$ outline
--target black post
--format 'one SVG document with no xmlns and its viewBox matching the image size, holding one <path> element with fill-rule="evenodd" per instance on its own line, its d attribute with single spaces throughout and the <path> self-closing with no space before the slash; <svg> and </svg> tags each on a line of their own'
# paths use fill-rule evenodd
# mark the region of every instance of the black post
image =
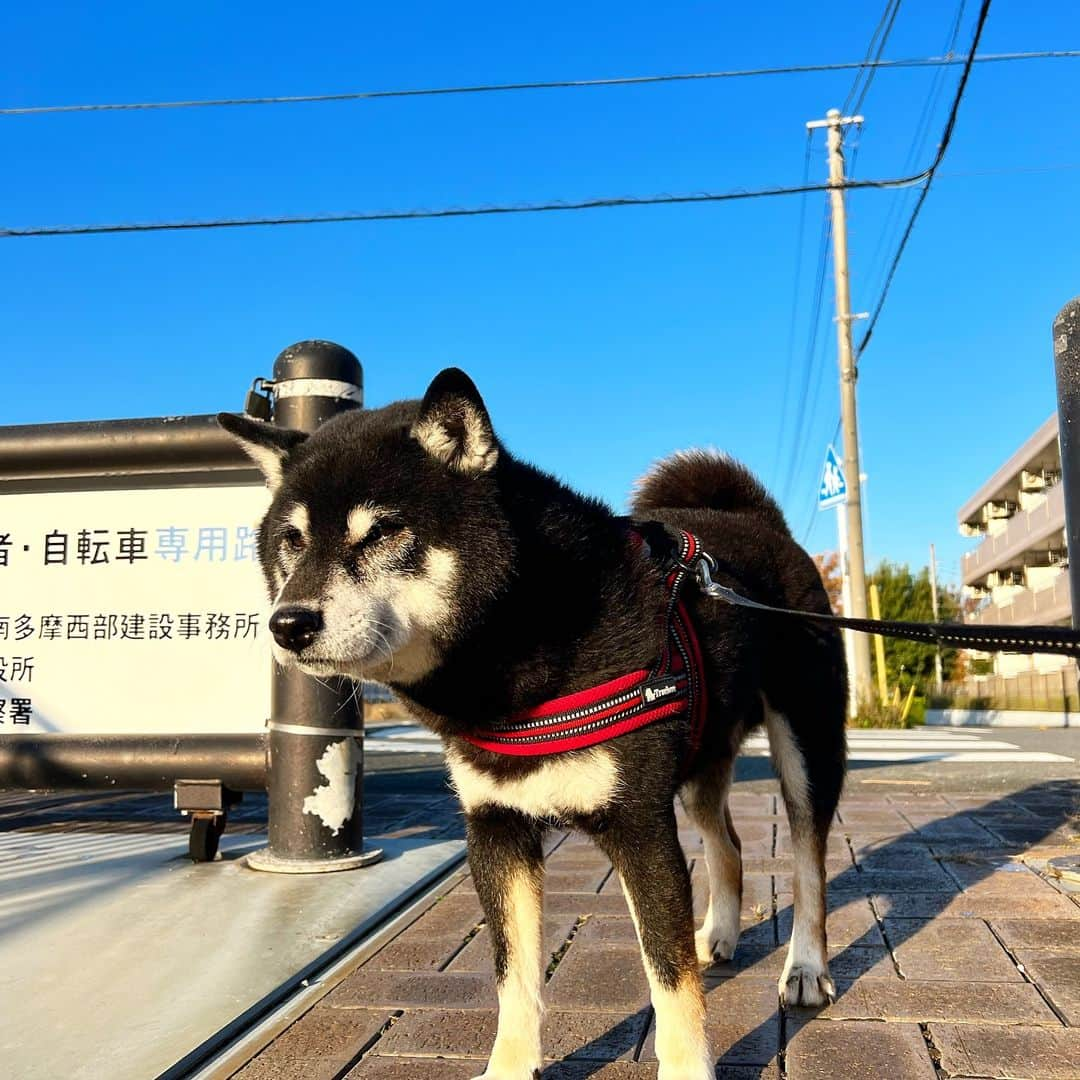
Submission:
<svg viewBox="0 0 1080 1080">
<path fill-rule="evenodd" d="M 274 664 L 269 741 L 269 847 L 248 857 L 248 864 L 258 870 L 305 873 L 350 869 L 376 861 L 383 854 L 378 850 L 364 850 L 362 826 L 363 732 L 363 704 L 358 688 L 346 679 L 315 680 L 294 670 L 286 672 Z M 304 341 L 290 347 L 278 356 L 273 370 L 274 421 L 281 426 L 310 432 L 335 414 L 362 406 L 362 369 L 356 357 L 344 347 L 325 341 Z"/>
<path fill-rule="evenodd" d="M 1058 401 L 1059 440 L 1065 498 L 1066 534 L 1073 627 L 1080 627 L 1080 297 L 1071 301 L 1062 308 L 1052 325 Z"/>
<path fill-rule="evenodd" d="M 1075 298 L 1061 309 L 1053 324 L 1053 339 L 1058 401 L 1059 440 L 1065 500 L 1066 538 L 1072 619 L 1073 628 L 1080 628 L 1080 298 Z M 1069 722 L 1066 694 L 1066 727 Z"/>
</svg>

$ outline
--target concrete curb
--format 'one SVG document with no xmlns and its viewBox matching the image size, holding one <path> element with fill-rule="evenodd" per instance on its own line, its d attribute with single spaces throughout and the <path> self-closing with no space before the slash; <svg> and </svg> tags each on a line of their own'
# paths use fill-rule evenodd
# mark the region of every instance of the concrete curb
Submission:
<svg viewBox="0 0 1080 1080">
<path fill-rule="evenodd" d="M 1039 728 L 1066 728 L 1080 725 L 1080 715 L 1068 714 L 1063 712 L 1030 710 L 992 710 L 950 709 L 940 710 L 928 709 L 925 722 L 927 726 Z"/>
</svg>

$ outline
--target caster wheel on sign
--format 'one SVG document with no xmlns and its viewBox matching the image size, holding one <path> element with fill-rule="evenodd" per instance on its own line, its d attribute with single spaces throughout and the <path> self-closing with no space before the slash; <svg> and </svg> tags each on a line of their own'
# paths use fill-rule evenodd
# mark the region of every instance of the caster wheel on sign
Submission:
<svg viewBox="0 0 1080 1080">
<path fill-rule="evenodd" d="M 213 861 L 218 851 L 220 837 L 224 831 L 226 823 L 226 816 L 221 814 L 193 817 L 189 838 L 189 855 L 193 862 L 204 862 Z"/>
</svg>

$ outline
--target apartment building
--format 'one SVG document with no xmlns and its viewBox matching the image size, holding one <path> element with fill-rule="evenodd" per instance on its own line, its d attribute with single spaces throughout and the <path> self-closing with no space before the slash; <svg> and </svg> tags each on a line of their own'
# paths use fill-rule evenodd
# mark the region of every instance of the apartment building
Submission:
<svg viewBox="0 0 1080 1080">
<path fill-rule="evenodd" d="M 969 499 L 957 514 L 962 535 L 981 538 L 981 542 L 961 559 L 961 578 L 968 593 L 983 599 L 982 607 L 966 621 L 977 624 L 1071 624 L 1071 607 L 1067 565 L 1065 514 L 1056 413 L 1019 447 Z M 1025 672 L 1054 672 L 1072 663 L 1060 657 L 994 653 L 994 673 L 1003 677 Z"/>
</svg>

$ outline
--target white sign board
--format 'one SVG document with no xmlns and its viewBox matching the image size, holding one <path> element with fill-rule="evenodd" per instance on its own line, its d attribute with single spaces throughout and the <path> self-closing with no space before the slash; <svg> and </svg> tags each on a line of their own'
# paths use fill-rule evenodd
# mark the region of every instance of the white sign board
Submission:
<svg viewBox="0 0 1080 1080">
<path fill-rule="evenodd" d="M 818 510 L 824 509 L 846 502 L 846 481 L 842 465 L 833 446 L 829 444 L 827 451 L 818 493 Z"/>
<path fill-rule="evenodd" d="M 255 527 L 268 502 L 268 492 L 260 485 L 0 495 L 0 733 L 183 733 L 250 732 L 262 729 L 269 714 L 270 656 L 266 627 L 269 604 L 255 554 Z"/>
</svg>

